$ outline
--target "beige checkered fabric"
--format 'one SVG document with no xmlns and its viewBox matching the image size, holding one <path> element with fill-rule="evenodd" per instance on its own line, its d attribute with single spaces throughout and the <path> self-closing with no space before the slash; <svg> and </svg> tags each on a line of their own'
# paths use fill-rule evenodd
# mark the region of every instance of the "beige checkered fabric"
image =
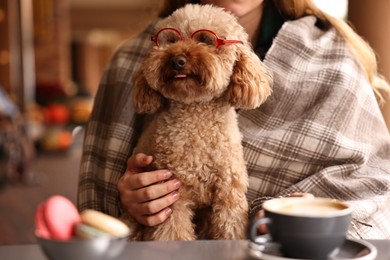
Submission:
<svg viewBox="0 0 390 260">
<path fill-rule="evenodd" d="M 342 39 L 334 30 L 322 31 L 315 26 L 316 18 L 306 17 L 301 19 L 285 23 L 276 37 L 264 60 L 265 65 L 274 73 L 274 83 L 273 94 L 259 109 L 239 112 L 239 122 L 243 137 L 244 150 L 248 168 L 250 185 L 247 197 L 253 208 L 258 208 L 262 197 L 275 197 L 297 192 L 310 192 L 317 196 L 336 198 L 350 202 L 354 207 L 354 220 L 349 233 L 350 237 L 370 239 L 390 238 L 390 137 L 371 88 L 364 75 Z M 152 27 L 148 27 L 140 36 L 128 42 L 117 51 L 103 77 L 96 98 L 92 116 L 87 126 L 80 174 L 78 204 L 80 210 L 91 207 L 117 217 L 120 212 L 116 183 L 125 170 L 127 159 L 131 154 L 144 118 L 135 115 L 130 100 L 131 78 L 140 65 L 151 43 Z"/>
</svg>

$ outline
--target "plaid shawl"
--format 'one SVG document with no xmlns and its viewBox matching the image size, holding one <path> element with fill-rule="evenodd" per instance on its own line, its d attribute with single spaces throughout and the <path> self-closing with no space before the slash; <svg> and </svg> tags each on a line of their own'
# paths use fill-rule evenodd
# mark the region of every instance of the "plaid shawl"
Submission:
<svg viewBox="0 0 390 260">
<path fill-rule="evenodd" d="M 239 122 L 243 137 L 243 145 L 248 169 L 250 186 L 247 196 L 252 209 L 257 209 L 264 197 L 276 197 L 295 192 L 310 192 L 316 196 L 336 198 L 350 202 L 355 208 L 349 237 L 371 239 L 390 238 L 390 137 L 372 90 L 363 72 L 350 52 L 344 40 L 332 29 L 324 32 L 315 26 L 316 20 L 313 16 L 285 23 L 278 33 L 263 62 L 274 74 L 274 87 L 272 96 L 258 109 L 239 112 Z M 86 128 L 79 184 L 78 204 L 80 211 L 89 207 L 118 217 L 120 209 L 116 184 L 125 170 L 127 158 L 131 155 L 144 118 L 135 115 L 130 101 L 131 81 L 133 74 L 139 67 L 148 50 L 153 27 L 152 25 L 136 38 L 128 42 L 116 52 L 101 81 L 91 118 Z"/>
</svg>

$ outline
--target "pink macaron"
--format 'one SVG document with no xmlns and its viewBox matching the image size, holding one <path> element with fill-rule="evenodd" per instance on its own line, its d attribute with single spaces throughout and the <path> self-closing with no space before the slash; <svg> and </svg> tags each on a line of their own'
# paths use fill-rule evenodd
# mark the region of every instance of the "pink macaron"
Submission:
<svg viewBox="0 0 390 260">
<path fill-rule="evenodd" d="M 49 239 L 64 240 L 69 240 L 73 237 L 74 233 L 75 226 L 81 222 L 80 214 L 77 209 L 71 201 L 65 197 L 59 195 L 55 195 L 40 204 L 37 208 L 35 214 L 35 223 L 37 235 L 43 238 Z"/>
</svg>

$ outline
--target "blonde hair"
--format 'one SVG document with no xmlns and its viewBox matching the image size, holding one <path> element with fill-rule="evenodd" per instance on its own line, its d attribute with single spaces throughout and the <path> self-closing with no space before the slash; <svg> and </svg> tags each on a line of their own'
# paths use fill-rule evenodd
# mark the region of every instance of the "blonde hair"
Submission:
<svg viewBox="0 0 390 260">
<path fill-rule="evenodd" d="M 361 37 L 343 20 L 329 15 L 321 10 L 314 4 L 312 0 L 272 0 L 274 4 L 284 18 L 291 20 L 297 19 L 305 16 L 312 15 L 322 20 L 330 23 L 343 37 L 349 45 L 351 50 L 355 55 L 358 62 L 362 67 L 372 87 L 378 102 L 381 106 L 390 95 L 390 86 L 383 77 L 383 76 L 378 73 L 377 61 L 375 53 L 366 41 Z M 168 15 L 176 9 L 183 6 L 188 3 L 198 3 L 201 1 L 193 0 L 166 0 L 163 8 L 160 14 L 163 17 Z"/>
<path fill-rule="evenodd" d="M 383 104 L 390 93 L 390 86 L 383 77 L 378 72 L 376 56 L 374 52 L 367 42 L 361 37 L 343 20 L 332 16 L 322 11 L 314 4 L 312 0 L 273 0 L 275 5 L 282 15 L 288 19 L 297 19 L 304 16 L 313 15 L 320 19 L 327 21 L 340 33 L 350 46 L 351 50 L 356 56 L 357 60 L 362 67 L 376 95 L 377 100 L 379 104 Z"/>
</svg>

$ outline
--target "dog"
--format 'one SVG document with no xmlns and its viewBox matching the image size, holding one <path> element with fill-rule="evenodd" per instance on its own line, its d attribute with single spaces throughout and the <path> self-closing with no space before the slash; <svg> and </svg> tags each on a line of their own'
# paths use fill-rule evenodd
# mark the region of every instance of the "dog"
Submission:
<svg viewBox="0 0 390 260">
<path fill-rule="evenodd" d="M 182 240 L 209 239 L 245 239 L 248 222 L 248 203 L 246 199 L 248 180 L 241 142 L 241 134 L 238 127 L 236 109 L 254 109 L 264 102 L 271 92 L 272 77 L 252 50 L 246 33 L 233 14 L 221 8 L 210 5 L 189 4 L 177 10 L 168 17 L 161 20 L 155 26 L 156 34 L 151 37 L 155 43 L 140 69 L 133 78 L 132 101 L 137 113 L 152 114 L 153 118 L 141 135 L 134 152 L 154 155 L 153 169 L 169 169 L 182 184 L 179 190 L 180 199 L 171 206 L 172 214 L 165 222 L 155 227 L 140 226 L 130 215 L 125 214 L 122 218 L 130 227 L 131 233 L 129 240 Z"/>
</svg>

